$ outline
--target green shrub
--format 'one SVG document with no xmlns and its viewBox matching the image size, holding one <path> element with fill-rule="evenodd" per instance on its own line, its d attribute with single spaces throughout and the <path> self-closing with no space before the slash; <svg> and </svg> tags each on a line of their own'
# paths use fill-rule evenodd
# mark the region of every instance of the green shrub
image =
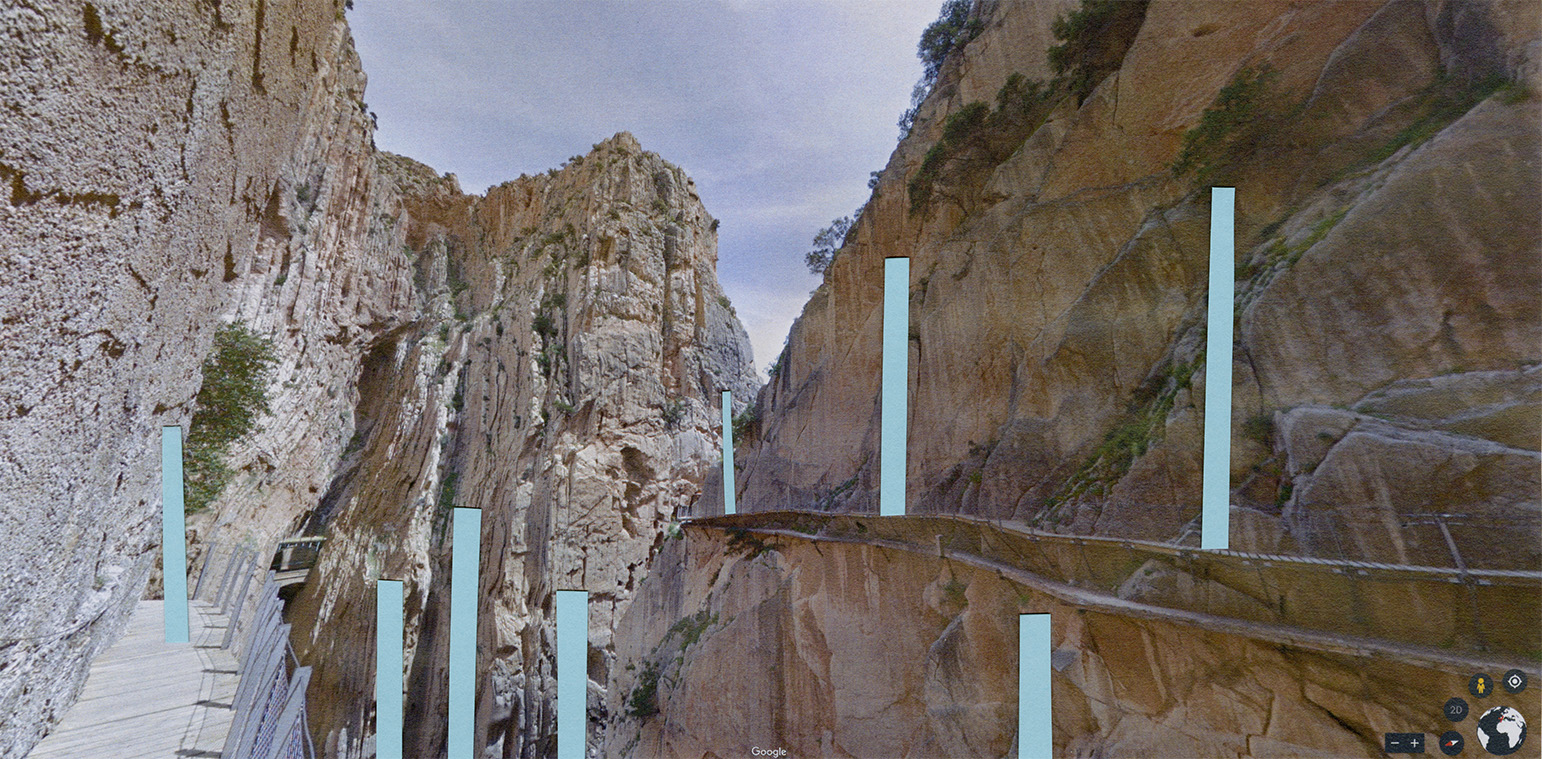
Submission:
<svg viewBox="0 0 1542 759">
<path fill-rule="evenodd" d="M 665 404 L 661 410 L 661 418 L 669 428 L 676 428 L 684 418 L 687 406 L 684 399 L 673 399 Z"/>
<path fill-rule="evenodd" d="M 813 248 L 805 254 L 805 263 L 811 273 L 820 275 L 824 273 L 840 249 L 844 246 L 854 230 L 856 218 L 860 216 L 861 208 L 856 214 L 835 219 L 830 225 L 818 231 L 812 241 Z"/>
<path fill-rule="evenodd" d="M 717 614 L 710 614 L 705 608 L 696 613 L 680 620 L 669 630 L 666 636 L 679 634 L 680 638 L 679 646 L 682 651 L 697 642 L 706 629 L 717 622 L 719 618 Z"/>
<path fill-rule="evenodd" d="M 911 214 L 918 213 L 928 205 L 939 188 L 950 188 L 950 197 L 967 195 L 988 176 L 988 171 L 1008 159 L 1042 123 L 1064 95 L 1062 90 L 1014 73 L 998 91 L 994 110 L 982 100 L 969 103 L 950 116 L 944 125 L 942 137 L 927 151 L 920 167 L 908 184 Z"/>
<path fill-rule="evenodd" d="M 219 329 L 215 334 L 214 349 L 202 365 L 203 384 L 196 398 L 196 408 L 190 426 L 185 453 L 184 475 L 186 491 L 185 509 L 190 513 L 205 508 L 218 497 L 233 475 L 226 462 L 230 446 L 258 428 L 257 420 L 270 412 L 267 386 L 276 356 L 272 342 L 251 330 L 240 320 Z"/>
<path fill-rule="evenodd" d="M 735 443 L 741 443 L 750 438 L 758 429 L 759 418 L 758 413 L 758 407 L 755 403 L 751 403 L 739 414 L 732 418 L 732 432 Z"/>
<path fill-rule="evenodd" d="M 1275 429 L 1272 413 L 1263 412 L 1251 416 L 1242 424 L 1242 432 L 1244 436 L 1266 447 L 1272 448 Z"/>
<path fill-rule="evenodd" d="M 550 342 L 543 345 L 537 354 L 536 359 L 543 376 L 550 378 L 555 368 L 560 364 L 564 355 L 557 343 Z"/>
<path fill-rule="evenodd" d="M 1222 88 L 1210 106 L 1204 111 L 1198 124 L 1183 135 L 1180 153 L 1170 167 L 1175 176 L 1194 175 L 1200 186 L 1210 185 L 1253 152 L 1259 142 L 1273 127 L 1277 119 L 1266 111 L 1266 100 L 1274 74 L 1270 69 L 1247 67 L 1238 72 L 1231 82 Z"/>
<path fill-rule="evenodd" d="M 538 313 L 533 320 L 533 329 L 535 333 L 545 339 L 549 339 L 553 337 L 557 334 L 557 328 L 551 317 L 545 313 Z"/>
<path fill-rule="evenodd" d="M 439 508 L 444 511 L 448 511 L 453 508 L 458 492 L 458 472 L 451 471 L 446 473 L 442 481 L 438 501 Z"/>
<path fill-rule="evenodd" d="M 458 266 L 452 261 L 447 266 L 447 284 L 450 290 L 452 297 L 457 297 L 469 288 L 469 284 L 462 276 Z"/>
<path fill-rule="evenodd" d="M 774 550 L 773 546 L 767 543 L 759 536 L 744 528 L 730 527 L 726 529 L 729 536 L 725 550 L 726 554 L 743 554 L 747 560 L 752 560 L 768 550 Z"/>
<path fill-rule="evenodd" d="M 1060 43 L 1048 49 L 1048 61 L 1052 70 L 1066 81 L 1070 92 L 1076 96 L 1078 103 L 1082 102 L 1105 77 L 1118 70 L 1128 49 L 1137 35 L 1145 17 L 1148 0 L 1083 0 L 1080 7 L 1056 19 L 1052 27 L 1053 34 Z"/>
<path fill-rule="evenodd" d="M 967 606 L 968 602 L 966 594 L 967 589 L 967 585 L 954 577 L 949 580 L 943 587 L 944 594 L 946 598 L 952 605 L 959 606 Z"/>
<path fill-rule="evenodd" d="M 1204 363 L 1202 354 L 1194 363 L 1175 366 L 1149 380 L 1138 389 L 1129 409 L 1070 477 L 1046 501 L 1044 508 L 1049 512 L 1084 495 L 1103 496 L 1128 472 L 1136 460 L 1163 438 L 1166 421 L 1180 391 L 1190 387 L 1193 373 Z M 1049 522 L 1059 523 L 1061 514 L 1051 512 Z"/>
<path fill-rule="evenodd" d="M 634 687 L 627 700 L 627 714 L 632 717 L 641 719 L 656 715 L 659 711 L 657 703 L 657 688 L 660 675 L 660 668 L 658 664 L 650 661 L 645 663 Z"/>
</svg>

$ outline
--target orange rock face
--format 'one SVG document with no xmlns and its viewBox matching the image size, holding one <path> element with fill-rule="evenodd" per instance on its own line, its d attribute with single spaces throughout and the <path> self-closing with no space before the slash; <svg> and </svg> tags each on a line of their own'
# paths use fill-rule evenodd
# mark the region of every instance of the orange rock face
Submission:
<svg viewBox="0 0 1542 759">
<path fill-rule="evenodd" d="M 1539 183 L 1534 15 L 1505 3 L 1152 3 L 1122 60 L 1082 101 L 1058 100 L 1013 154 L 993 166 L 955 169 L 946 194 L 914 209 L 906 193 L 949 118 L 972 100 L 989 100 L 1012 73 L 1044 76 L 1026 57 L 1002 54 L 1003 45 L 1041 45 L 1060 6 L 1046 2 L 984 5 L 984 31 L 946 65 L 910 136 L 896 150 L 849 246 L 838 255 L 794 328 L 784 358 L 758 402 L 759 429 L 737 452 L 741 508 L 876 509 L 881 259 L 911 257 L 909 509 L 1011 517 L 1058 530 L 1180 539 L 1199 509 L 1208 194 L 1200 181 L 1237 186 L 1237 336 L 1233 372 L 1233 503 L 1248 510 L 1246 536 L 1281 550 L 1322 551 L 1321 534 L 1366 502 L 1331 485 L 1353 474 L 1302 468 L 1276 431 L 1283 416 L 1306 405 L 1365 409 L 1378 389 L 1440 375 L 1468 374 L 1465 384 L 1508 390 L 1521 406 L 1536 412 L 1542 321 L 1536 301 L 1542 235 L 1535 213 Z M 1490 425 L 1482 467 L 1507 485 L 1458 488 L 1446 474 L 1384 458 L 1374 481 L 1407 512 L 1454 507 L 1508 521 L 1511 502 L 1538 503 L 1537 437 Z M 1214 127 L 1222 90 L 1236 94 L 1231 126 Z M 1424 436 L 1429 424 L 1384 418 L 1408 437 Z M 1438 535 L 1417 531 L 1395 539 L 1443 549 Z M 1501 552 L 1516 567 L 1536 565 L 1537 551 Z M 1200 170 L 1174 171 L 1190 144 Z M 1526 512 L 1521 533 L 1542 531 L 1536 513 Z M 1430 438 L 1426 444 L 1449 452 L 1468 444 Z"/>
</svg>

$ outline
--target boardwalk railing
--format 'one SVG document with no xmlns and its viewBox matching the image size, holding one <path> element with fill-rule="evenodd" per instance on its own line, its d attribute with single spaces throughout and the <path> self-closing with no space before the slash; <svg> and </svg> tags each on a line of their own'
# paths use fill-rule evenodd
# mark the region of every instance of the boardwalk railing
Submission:
<svg viewBox="0 0 1542 759">
<path fill-rule="evenodd" d="M 289 642 L 290 626 L 282 621 L 283 602 L 278 593 L 283 585 L 300 580 L 313 563 L 322 539 L 311 538 L 280 541 L 273 550 L 263 551 L 248 544 L 210 545 L 193 594 L 195 600 L 205 590 L 214 594 L 213 602 L 230 616 L 222 648 L 231 649 L 239 640 L 238 669 L 241 679 L 233 701 L 233 720 L 221 755 L 222 759 L 314 759 L 315 753 L 306 719 L 306 691 L 312 668 L 300 665 Z M 251 621 L 242 626 L 242 613 L 247 604 L 250 585 L 255 576 L 262 578 Z M 223 553 L 223 568 L 211 575 L 210 568 Z"/>
<path fill-rule="evenodd" d="M 312 669 L 299 665 L 289 641 L 290 626 L 281 621 L 282 602 L 279 597 L 274 570 L 267 572 L 255 616 L 256 624 L 250 633 L 240 665 L 241 680 L 233 705 L 234 717 L 221 759 L 314 759 L 315 754 L 306 721 L 306 690 Z"/>
</svg>

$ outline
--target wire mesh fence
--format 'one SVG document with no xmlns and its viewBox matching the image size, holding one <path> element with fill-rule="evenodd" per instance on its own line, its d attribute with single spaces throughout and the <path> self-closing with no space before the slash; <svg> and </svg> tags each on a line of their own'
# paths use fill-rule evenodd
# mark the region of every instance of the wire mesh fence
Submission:
<svg viewBox="0 0 1542 759">
<path fill-rule="evenodd" d="M 221 756 L 225 759 L 315 759 L 315 752 L 306 718 L 306 691 L 312 669 L 300 665 L 289 642 L 290 626 L 282 621 L 283 602 L 279 594 L 279 574 L 309 568 L 321 543 L 319 538 L 281 542 L 271 550 L 261 550 L 249 541 L 209 544 L 192 596 L 198 600 L 202 594 L 229 616 L 222 648 L 236 649 L 240 680 L 232 707 L 233 719 Z M 255 598 L 247 598 L 254 579 L 261 583 Z M 244 609 L 254 604 L 255 612 L 244 621 Z"/>
</svg>

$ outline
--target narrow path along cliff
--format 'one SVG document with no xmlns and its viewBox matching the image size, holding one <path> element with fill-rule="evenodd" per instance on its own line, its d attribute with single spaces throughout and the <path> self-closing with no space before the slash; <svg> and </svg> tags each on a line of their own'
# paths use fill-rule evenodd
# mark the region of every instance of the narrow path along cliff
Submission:
<svg viewBox="0 0 1542 759">
<path fill-rule="evenodd" d="M 453 512 L 481 510 L 474 742 L 483 757 L 534 759 L 557 751 L 555 590 L 587 589 L 586 745 L 608 757 L 721 757 L 771 747 L 799 756 L 1009 756 L 1014 749 L 1016 615 L 1054 615 L 1055 750 L 1070 757 L 1379 756 L 1383 731 L 1432 730 L 1474 667 L 1537 670 L 1542 488 L 1542 22 L 1535 0 L 1186 1 L 948 0 L 920 42 L 924 74 L 892 155 L 836 248 L 762 387 L 739 316 L 718 282 L 717 218 L 688 173 L 625 132 L 590 135 L 563 165 L 469 194 L 453 175 L 378 148 L 345 0 L 29 0 L 0 14 L 0 438 L 0 759 L 25 757 L 87 691 L 86 674 L 125 633 L 137 605 L 160 594 L 159 428 L 187 430 L 189 565 L 238 543 L 260 554 L 292 535 L 325 539 L 305 584 L 282 594 L 298 664 L 311 669 L 307 724 L 324 759 L 364 759 L 375 743 L 374 582 L 403 581 L 407 756 L 445 754 Z M 908 257 L 908 517 L 877 520 L 884 260 Z M 1236 188 L 1232 368 L 1206 367 L 1210 188 Z M 1195 552 L 1206 419 L 1230 414 L 1231 553 Z M 722 391 L 732 392 L 736 516 L 722 517 Z M 1231 382 L 1232 409 L 1204 409 L 1207 374 Z M 1535 689 L 1516 708 L 1541 725 Z"/>
<path fill-rule="evenodd" d="M 889 517 L 802 512 L 769 512 L 692 520 L 661 557 L 661 568 L 645 582 L 620 630 L 636 643 L 619 650 L 624 666 L 612 671 L 605 757 L 748 752 L 753 747 L 787 747 L 793 756 L 878 748 L 884 755 L 1009 756 L 1017 731 L 1016 615 L 1048 612 L 1053 616 L 1053 701 L 1056 754 L 1197 756 L 1282 755 L 1381 756 L 1383 734 L 1449 724 L 1441 708 L 1477 672 L 1525 671 L 1537 678 L 1542 572 L 1391 565 L 1197 549 L 1142 541 L 1056 535 L 1013 524 L 953 516 Z M 710 702 L 737 715 L 727 723 L 702 713 Z M 1530 698 L 1516 704 L 1529 721 L 1540 712 Z M 1482 594 L 1470 606 L 1463 583 Z M 858 681 L 867 687 L 847 690 L 837 683 Z"/>
</svg>

